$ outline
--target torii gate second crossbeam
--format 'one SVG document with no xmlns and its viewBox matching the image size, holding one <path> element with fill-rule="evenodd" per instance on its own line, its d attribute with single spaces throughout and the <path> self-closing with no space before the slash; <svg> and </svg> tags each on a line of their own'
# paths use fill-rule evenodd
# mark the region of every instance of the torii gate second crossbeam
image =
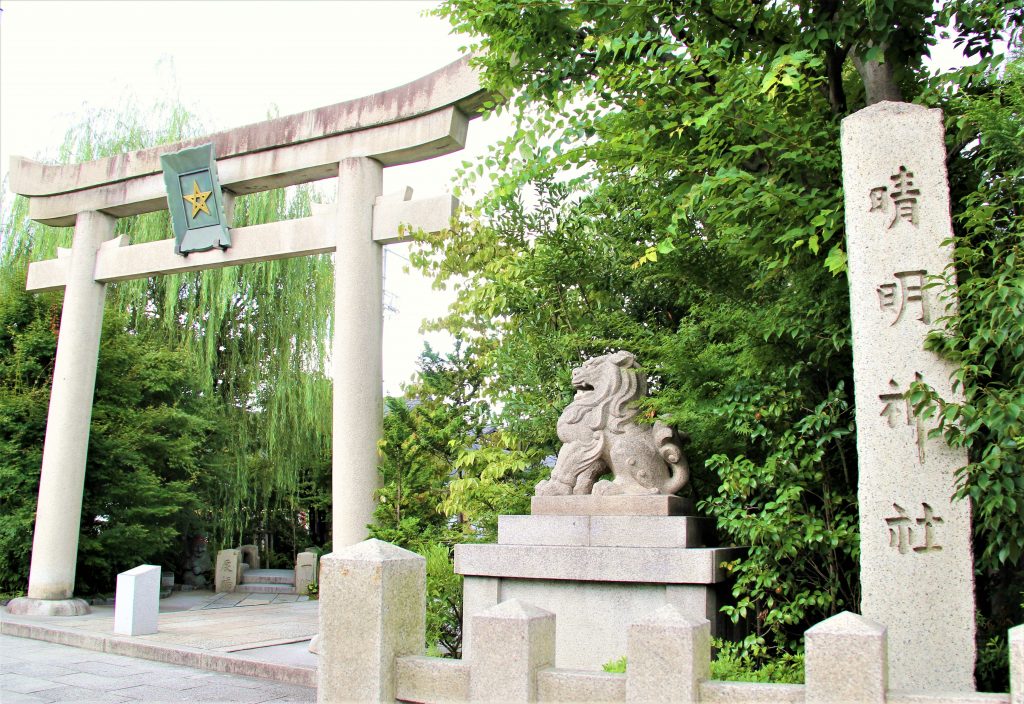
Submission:
<svg viewBox="0 0 1024 704">
<path fill-rule="evenodd" d="M 381 196 L 384 167 L 424 160 L 463 149 L 470 119 L 477 115 L 486 96 L 465 58 L 411 83 L 373 95 L 196 139 L 73 165 L 45 165 L 15 156 L 11 159 L 10 190 L 29 198 L 29 216 L 40 223 L 75 227 L 71 250 L 61 250 L 56 259 L 30 264 L 26 288 L 33 291 L 65 289 L 45 439 L 27 598 L 10 602 L 11 613 L 54 615 L 88 614 L 88 606 L 73 593 L 86 458 L 106 283 L 136 278 L 336 251 L 335 296 L 332 366 L 334 384 L 332 484 L 334 546 L 361 542 L 372 518 L 383 407 L 382 388 L 383 282 L 382 245 L 403 240 L 403 225 L 434 232 L 447 226 L 456 204 L 450 196 L 418 200 Z M 173 238 L 135 246 L 113 236 L 116 219 L 167 208 L 159 156 L 212 141 L 229 218 L 233 196 L 338 176 L 336 204 L 309 218 L 231 229 L 232 248 L 177 256 Z"/>
</svg>

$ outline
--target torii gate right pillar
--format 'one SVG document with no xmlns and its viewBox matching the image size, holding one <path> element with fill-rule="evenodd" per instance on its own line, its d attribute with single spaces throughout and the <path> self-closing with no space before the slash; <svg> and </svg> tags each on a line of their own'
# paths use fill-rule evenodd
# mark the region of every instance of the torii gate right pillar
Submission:
<svg viewBox="0 0 1024 704">
<path fill-rule="evenodd" d="M 373 493 L 377 487 L 378 441 L 381 436 L 383 411 L 382 368 L 383 315 L 382 304 L 383 277 L 382 246 L 372 238 L 374 200 L 381 195 L 383 167 L 380 162 L 368 157 L 343 159 L 339 165 L 335 220 L 337 243 L 335 258 L 335 309 L 332 354 L 333 384 L 332 520 L 334 549 L 360 542 L 367 537 L 367 524 L 372 523 L 374 507 Z"/>
</svg>

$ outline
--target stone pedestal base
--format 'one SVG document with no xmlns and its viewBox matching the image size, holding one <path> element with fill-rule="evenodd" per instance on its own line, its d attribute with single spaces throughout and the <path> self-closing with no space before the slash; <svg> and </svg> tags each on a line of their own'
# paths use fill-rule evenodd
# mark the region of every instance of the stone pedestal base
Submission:
<svg viewBox="0 0 1024 704">
<path fill-rule="evenodd" d="M 556 614 L 556 667 L 600 670 L 603 664 L 626 656 L 628 626 L 670 603 L 690 618 L 711 620 L 713 634 L 718 616 L 717 585 L 726 579 L 720 563 L 739 557 L 742 549 L 703 547 L 712 529 L 712 520 L 690 516 L 656 515 L 603 515 L 604 505 L 589 515 L 559 515 L 548 507 L 547 515 L 499 517 L 499 544 L 458 545 L 455 552 L 455 572 L 464 575 L 463 636 L 464 658 L 472 658 L 472 616 L 509 599 L 517 599 Z M 570 497 L 575 500 L 592 497 Z"/>
<path fill-rule="evenodd" d="M 84 600 L 76 598 L 57 600 L 49 600 L 20 597 L 10 601 L 6 608 L 8 613 L 15 615 L 42 616 L 77 616 L 91 613 L 91 608 Z"/>
</svg>

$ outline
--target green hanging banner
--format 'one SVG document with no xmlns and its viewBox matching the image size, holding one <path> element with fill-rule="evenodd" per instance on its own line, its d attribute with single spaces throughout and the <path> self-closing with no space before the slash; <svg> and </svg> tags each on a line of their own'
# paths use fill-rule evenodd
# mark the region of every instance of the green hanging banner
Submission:
<svg viewBox="0 0 1024 704">
<path fill-rule="evenodd" d="M 191 252 L 203 252 L 218 246 L 226 250 L 231 244 L 230 234 L 223 207 L 223 196 L 217 175 L 212 143 L 160 156 L 170 213 L 175 237 L 175 253 L 185 256 Z"/>
</svg>

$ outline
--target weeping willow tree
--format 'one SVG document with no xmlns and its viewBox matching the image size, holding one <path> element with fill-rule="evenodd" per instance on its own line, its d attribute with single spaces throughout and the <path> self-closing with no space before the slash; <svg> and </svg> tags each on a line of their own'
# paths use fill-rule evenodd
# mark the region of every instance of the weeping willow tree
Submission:
<svg viewBox="0 0 1024 704">
<path fill-rule="evenodd" d="M 208 529 L 214 547 L 253 540 L 274 532 L 291 531 L 293 544 L 299 540 L 294 520 L 301 507 L 313 506 L 323 517 L 330 514 L 324 487 L 330 456 L 331 387 L 325 374 L 333 306 L 333 265 L 329 254 L 142 279 L 108 285 L 106 306 L 123 317 L 130 332 L 151 337 L 193 358 L 201 372 L 201 393 L 217 400 L 217 429 L 208 452 L 209 480 L 205 483 Z M 61 163 L 75 163 L 200 136 L 205 130 L 181 105 L 164 105 L 145 111 L 130 105 L 116 112 L 93 112 L 68 132 L 57 157 Z M 0 262 L 3 266 L 55 257 L 57 247 L 70 247 L 72 228 L 50 228 L 27 219 L 27 202 L 18 196 L 8 206 L 3 222 Z M 315 191 L 306 185 L 237 197 L 232 225 L 238 227 L 308 216 Z M 168 212 L 162 211 L 118 220 L 116 234 L 127 235 L 132 244 L 164 239 L 173 236 Z M 282 529 L 282 513 L 292 525 Z M 140 116 L 149 115 L 149 125 Z"/>
</svg>

